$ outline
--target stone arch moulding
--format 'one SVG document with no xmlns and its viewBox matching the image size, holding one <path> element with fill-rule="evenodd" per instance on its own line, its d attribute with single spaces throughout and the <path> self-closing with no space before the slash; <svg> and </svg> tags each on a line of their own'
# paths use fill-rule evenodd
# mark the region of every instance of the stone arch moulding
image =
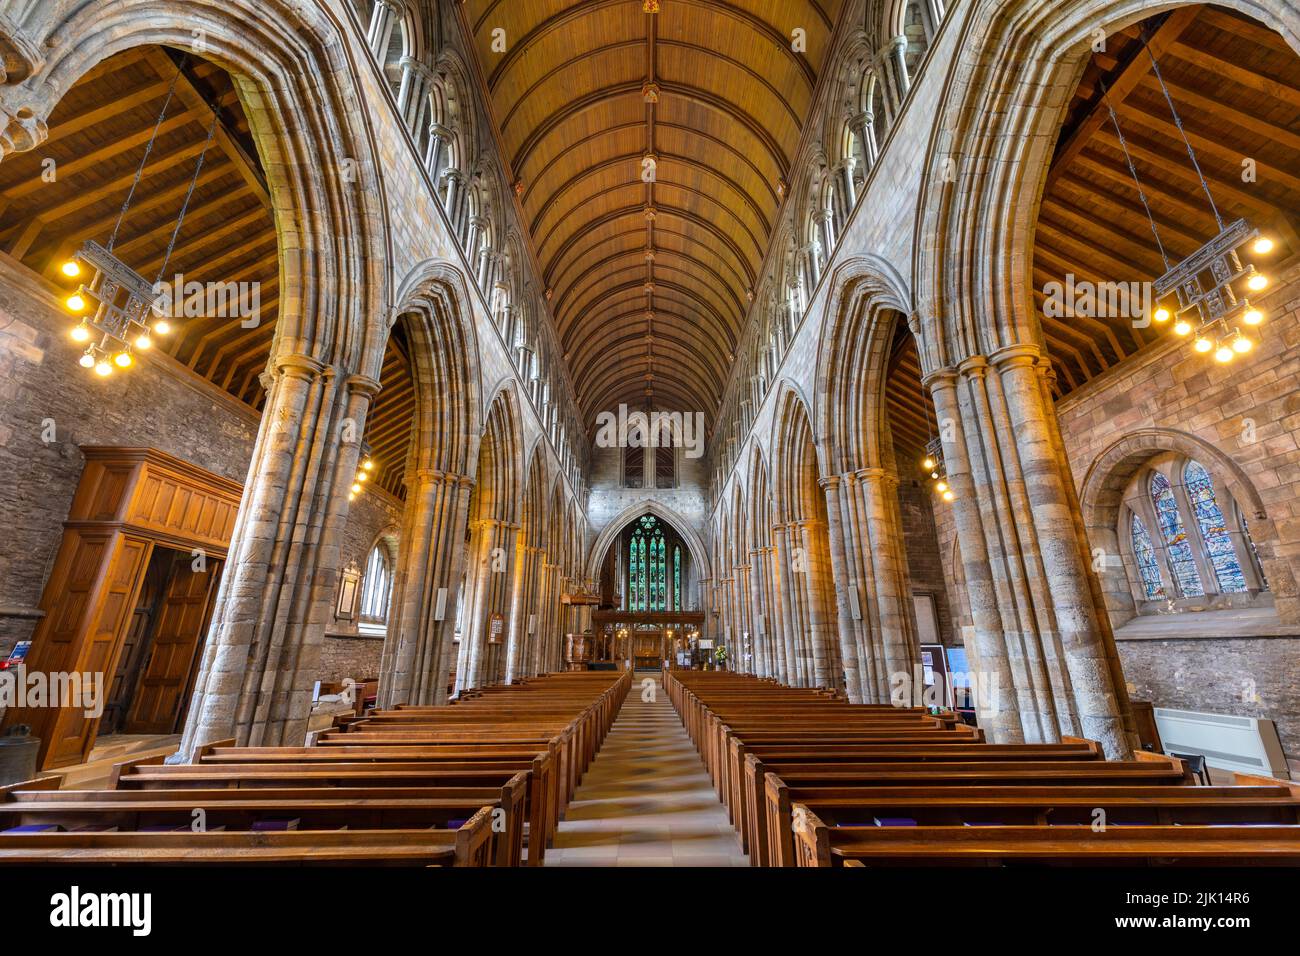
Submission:
<svg viewBox="0 0 1300 956">
<path fill-rule="evenodd" d="M 650 498 L 630 506 L 609 521 L 597 537 L 588 553 L 586 578 L 594 580 L 599 578 L 601 562 L 617 536 L 628 523 L 646 514 L 652 514 L 672 525 L 687 544 L 692 560 L 698 569 L 697 579 L 711 578 L 709 551 L 704 541 L 683 517 L 668 505 L 657 499 Z"/>
<path fill-rule="evenodd" d="M 799 385 L 787 378 L 783 378 L 777 385 L 768 437 L 769 478 L 774 481 L 780 480 L 769 470 L 780 467 L 787 452 L 780 447 L 780 440 L 784 431 L 789 403 L 793 402 L 800 406 L 807 418 L 819 476 L 827 475 L 824 446 L 813 415 L 814 405 Z"/>
<path fill-rule="evenodd" d="M 160 44 L 203 57 L 228 71 L 241 95 L 266 173 L 276 215 L 283 297 L 303 303 L 302 311 L 287 310 L 277 330 L 277 355 L 297 354 L 377 380 L 382 361 L 386 313 L 383 307 L 388 243 L 383 182 L 377 171 L 373 138 L 354 83 L 357 70 L 338 22 L 315 6 L 276 0 L 196 0 L 172 11 L 138 0 L 106 0 L 93 4 L 66 5 L 60 16 L 48 19 L 41 44 L 50 52 L 39 70 L 19 87 L 0 88 L 0 112 L 7 115 L 26 109 L 43 122 L 73 84 L 98 62 L 130 48 Z M 320 162 L 320 156 L 348 157 L 356 164 Z M 318 288 L 320 275 L 335 275 L 334 288 Z M 202 36 L 202 50 L 195 49 L 195 36 Z"/>
<path fill-rule="evenodd" d="M 1125 435 L 1099 454 L 1086 472 L 1081 487 L 1081 503 L 1086 525 L 1089 529 L 1113 525 L 1118 518 L 1123 492 L 1128 482 L 1145 461 L 1162 452 L 1173 452 L 1198 461 L 1222 478 L 1237 504 L 1247 511 L 1252 521 L 1266 521 L 1268 517 L 1263 501 L 1244 470 L 1229 456 L 1211 444 L 1187 432 L 1164 428 L 1145 428 Z"/>
<path fill-rule="evenodd" d="M 428 436 L 435 447 L 430 449 L 433 464 L 449 473 L 468 475 L 477 459 L 479 438 L 483 425 L 480 354 L 472 314 L 470 289 L 461 273 L 453 267 L 435 260 L 426 260 L 413 267 L 398 285 L 392 324 L 408 315 L 408 332 L 413 333 L 412 351 L 413 375 L 441 393 L 428 398 L 449 397 L 460 405 L 445 410 L 437 425 L 445 431 Z"/>
<path fill-rule="evenodd" d="M 869 315 L 884 309 L 896 312 L 905 321 L 911 321 L 911 296 L 905 280 L 891 263 L 875 254 L 851 258 L 837 267 L 832 277 L 831 294 L 825 314 L 829 321 L 829 329 L 821 338 L 815 376 L 813 422 L 816 433 L 829 445 L 824 454 L 832 466 L 828 474 L 848 469 L 844 459 L 854 451 L 863 452 L 868 450 L 840 447 L 839 437 L 844 430 L 840 419 L 850 411 L 831 401 L 831 386 L 838 380 L 846 388 L 849 382 L 883 384 L 890 342 L 885 341 L 868 355 L 869 367 L 851 368 L 852 361 L 859 357 L 862 340 L 872 336 L 875 326 Z M 884 406 L 879 407 L 880 420 L 871 423 L 874 437 L 883 423 Z M 854 467 L 865 467 L 865 460 Z"/>
</svg>

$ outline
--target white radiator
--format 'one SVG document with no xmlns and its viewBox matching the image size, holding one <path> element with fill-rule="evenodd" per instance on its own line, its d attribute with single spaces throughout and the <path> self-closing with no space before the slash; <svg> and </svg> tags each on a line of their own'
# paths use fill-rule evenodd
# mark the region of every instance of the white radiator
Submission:
<svg viewBox="0 0 1300 956">
<path fill-rule="evenodd" d="M 1272 720 L 1156 707 L 1154 713 L 1165 753 L 1172 752 L 1204 756 L 1210 766 L 1219 769 L 1290 779 L 1283 750 L 1274 724 Z"/>
</svg>

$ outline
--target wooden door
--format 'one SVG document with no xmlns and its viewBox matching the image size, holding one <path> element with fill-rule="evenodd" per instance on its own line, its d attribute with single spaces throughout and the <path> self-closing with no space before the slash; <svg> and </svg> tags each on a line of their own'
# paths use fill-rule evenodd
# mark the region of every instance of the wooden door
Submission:
<svg viewBox="0 0 1300 956">
<path fill-rule="evenodd" d="M 205 634 L 220 563 L 209 559 L 203 570 L 194 570 L 188 555 L 182 554 L 173 562 L 161 605 L 158 610 L 148 657 L 130 713 L 122 728 L 122 732 L 136 734 L 168 734 L 174 732 L 196 653 Z"/>
</svg>

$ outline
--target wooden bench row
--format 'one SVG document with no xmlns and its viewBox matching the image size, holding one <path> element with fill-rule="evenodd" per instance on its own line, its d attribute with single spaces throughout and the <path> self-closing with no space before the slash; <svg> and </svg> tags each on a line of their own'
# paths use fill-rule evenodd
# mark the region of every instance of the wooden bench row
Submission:
<svg viewBox="0 0 1300 956">
<path fill-rule="evenodd" d="M 188 765 L 166 765 L 159 756 L 125 762 L 115 767 L 110 790 L 58 791 L 55 778 L 44 778 L 0 790 L 0 865 L 28 863 L 112 864 L 151 861 L 182 864 L 221 863 L 283 865 L 349 864 L 451 866 L 520 865 L 540 865 L 562 810 L 607 731 L 631 683 L 628 674 L 595 673 L 541 677 L 439 708 L 406 708 L 346 721 L 341 729 L 320 736 L 315 746 L 240 748 L 227 741 L 202 748 Z"/>
<path fill-rule="evenodd" d="M 1248 864 L 1300 862 L 1300 787 L 1267 778 L 1241 777 L 1235 787 L 1198 787 L 1181 759 L 1142 753 L 1131 761 L 1106 761 L 1096 742 L 1065 737 L 1060 744 L 993 745 L 946 714 L 919 709 L 853 705 L 822 691 L 788 688 L 742 675 L 669 671 L 666 689 L 703 758 L 754 865 L 790 866 L 1116 862 Z"/>
</svg>

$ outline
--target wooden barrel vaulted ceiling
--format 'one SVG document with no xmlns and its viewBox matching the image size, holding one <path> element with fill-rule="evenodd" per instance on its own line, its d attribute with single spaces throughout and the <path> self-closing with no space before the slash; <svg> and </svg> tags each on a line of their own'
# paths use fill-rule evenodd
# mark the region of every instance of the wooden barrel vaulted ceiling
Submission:
<svg viewBox="0 0 1300 956">
<path fill-rule="evenodd" d="M 584 418 L 591 427 L 598 412 L 628 406 L 716 413 L 780 207 L 779 183 L 792 181 L 791 167 L 842 0 L 660 0 L 658 13 L 645 13 L 641 0 L 470 0 L 464 6 L 509 170 L 514 179 Z M 642 181 L 645 157 L 655 157 L 653 182 Z M 795 52 L 795 30 L 803 30 L 807 49 Z"/>
</svg>

